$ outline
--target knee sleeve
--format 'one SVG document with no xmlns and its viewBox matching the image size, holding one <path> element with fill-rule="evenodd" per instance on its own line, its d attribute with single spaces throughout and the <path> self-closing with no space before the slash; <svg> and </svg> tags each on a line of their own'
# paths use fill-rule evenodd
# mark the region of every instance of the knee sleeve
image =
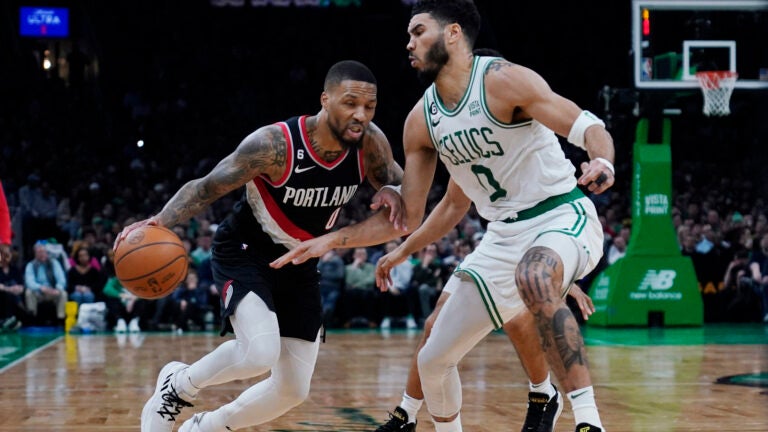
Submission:
<svg viewBox="0 0 768 432">
<path fill-rule="evenodd" d="M 492 330 L 493 326 L 477 289 L 472 283 L 454 279 L 453 283 L 460 284 L 447 299 L 439 312 L 426 343 L 419 353 L 417 359 L 418 368 L 426 403 L 430 414 L 439 417 L 450 417 L 459 412 L 462 404 L 462 391 L 457 364 L 474 346 Z"/>
<path fill-rule="evenodd" d="M 228 341 L 218 347 L 212 352 L 190 366 L 189 375 L 191 383 L 197 388 L 201 388 L 234 380 L 248 378 L 260 375 L 272 369 L 278 362 L 280 354 L 280 338 L 278 322 L 275 313 L 269 310 L 265 303 L 253 293 L 249 293 L 239 304 L 235 313 L 230 319 L 236 335 L 236 339 Z"/>
<path fill-rule="evenodd" d="M 300 404 L 308 397 L 311 380 L 316 362 L 319 345 L 319 338 L 314 342 L 283 338 L 280 357 L 269 378 L 256 384 L 245 391 L 233 402 L 207 415 L 204 420 L 212 422 L 206 425 L 206 430 L 222 430 L 226 427 L 236 430 L 264 423 L 280 416 L 289 410 Z"/>
</svg>

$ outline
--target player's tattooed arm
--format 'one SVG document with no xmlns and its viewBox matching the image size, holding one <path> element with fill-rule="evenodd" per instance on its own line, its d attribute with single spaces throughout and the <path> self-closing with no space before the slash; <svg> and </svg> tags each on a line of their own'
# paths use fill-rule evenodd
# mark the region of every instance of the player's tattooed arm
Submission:
<svg viewBox="0 0 768 432">
<path fill-rule="evenodd" d="M 488 75 L 498 72 L 505 68 L 509 68 L 515 66 L 515 64 L 504 59 L 498 59 L 492 61 L 485 70 L 485 74 Z"/>
<path fill-rule="evenodd" d="M 279 178 L 285 172 L 287 157 L 287 145 L 282 130 L 277 126 L 272 125 L 257 130 L 244 139 L 232 153 L 223 159 L 204 177 L 189 181 L 171 198 L 160 213 L 155 217 L 162 226 L 172 226 L 189 219 L 203 210 L 219 198 L 240 187 L 260 175 L 265 175 L 273 179 Z"/>
<path fill-rule="evenodd" d="M 364 160 L 366 173 L 368 180 L 374 188 L 378 190 L 385 185 L 400 185 L 402 181 L 403 171 L 401 167 L 394 161 L 390 143 L 384 134 L 375 124 L 371 123 L 367 131 L 367 135 L 364 147 Z"/>
</svg>

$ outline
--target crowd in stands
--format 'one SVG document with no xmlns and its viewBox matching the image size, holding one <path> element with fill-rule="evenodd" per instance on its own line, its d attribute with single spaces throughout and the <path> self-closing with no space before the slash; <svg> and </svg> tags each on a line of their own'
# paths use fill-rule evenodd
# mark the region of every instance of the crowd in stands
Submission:
<svg viewBox="0 0 768 432">
<path fill-rule="evenodd" d="M 28 325 L 62 325 L 67 300 L 83 304 L 102 302 L 106 303 L 106 329 L 121 332 L 151 330 L 183 332 L 218 328 L 220 301 L 210 268 L 211 242 L 219 221 L 212 210 L 174 228 L 188 250 L 191 270 L 183 283 L 170 296 L 157 300 L 138 299 L 124 289 L 114 275 L 112 244 L 117 233 L 135 219 L 120 201 L 114 200 L 88 214 L 83 211 L 84 205 L 72 212 L 65 204 L 73 198 L 53 191 L 45 192 L 33 176 L 21 189 L 5 191 L 11 201 L 17 203 L 15 217 L 21 220 L 21 241 L 15 249 L 15 260 L 0 270 L 3 321 L 6 328 Z M 672 216 L 681 252 L 692 258 L 704 301 L 706 322 L 731 321 L 768 322 L 768 220 L 764 198 L 751 195 L 750 186 L 746 181 L 718 179 L 710 182 L 677 184 Z M 370 248 L 342 249 L 330 252 L 320 259 L 321 287 L 326 326 L 342 328 L 419 328 L 431 310 L 448 276 L 483 237 L 485 223 L 472 209 L 450 234 L 425 248 L 393 271 L 393 289 L 383 294 L 374 285 L 375 262 L 383 254 L 397 246 L 398 240 Z M 598 206 L 605 233 L 605 254 L 594 275 L 623 256 L 630 241 L 631 221 L 626 193 L 616 190 L 607 197 L 593 197 Z M 51 224 L 24 217 L 23 209 L 37 196 L 46 196 L 56 210 Z M 366 217 L 373 190 L 365 186 L 349 205 L 340 224 L 347 224 Z M 443 192 L 437 185 L 432 192 L 428 207 L 433 207 Z M 589 276 L 579 283 L 589 293 Z M 166 191 L 156 191 L 160 200 L 166 199 Z M 30 254 L 23 259 L 25 247 L 30 247 Z M 704 167 L 692 166 L 691 172 Z"/>
</svg>

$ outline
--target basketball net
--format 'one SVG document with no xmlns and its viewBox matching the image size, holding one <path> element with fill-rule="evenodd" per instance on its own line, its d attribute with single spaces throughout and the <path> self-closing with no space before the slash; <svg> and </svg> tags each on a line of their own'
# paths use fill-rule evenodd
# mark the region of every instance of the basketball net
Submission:
<svg viewBox="0 0 768 432">
<path fill-rule="evenodd" d="M 704 97 L 703 113 L 707 116 L 725 116 L 730 114 L 729 102 L 738 74 L 732 71 L 705 71 L 695 73 Z"/>
</svg>

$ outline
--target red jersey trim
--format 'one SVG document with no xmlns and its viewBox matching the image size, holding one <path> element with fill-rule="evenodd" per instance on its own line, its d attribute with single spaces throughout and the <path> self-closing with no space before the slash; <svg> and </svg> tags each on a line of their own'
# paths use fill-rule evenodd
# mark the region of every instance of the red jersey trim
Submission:
<svg viewBox="0 0 768 432">
<path fill-rule="evenodd" d="M 363 152 L 361 148 L 357 153 L 358 159 L 358 164 L 360 176 L 360 183 L 364 182 L 365 176 L 365 175 L 364 152 Z"/>
<path fill-rule="evenodd" d="M 283 231 L 290 236 L 301 241 L 312 239 L 314 236 L 292 223 L 282 211 L 277 203 L 267 189 L 262 178 L 254 178 L 253 182 L 256 186 L 267 211 L 272 218 Z"/>
<path fill-rule="evenodd" d="M 12 236 L 12 227 L 10 217 L 10 212 L 5 195 L 3 189 L 2 182 L 0 182 L 0 244 L 11 244 Z"/>
<path fill-rule="evenodd" d="M 345 149 L 344 153 L 338 158 L 332 162 L 327 162 L 318 155 L 310 144 L 310 140 L 307 133 L 306 124 L 306 119 L 308 116 L 304 115 L 299 120 L 299 126 L 304 146 L 307 150 L 308 153 L 314 162 L 323 167 L 329 170 L 334 168 L 343 162 L 349 153 L 349 148 Z"/>
<path fill-rule="evenodd" d="M 279 180 L 273 183 L 267 176 L 262 174 L 259 177 L 274 187 L 280 187 L 286 184 L 289 178 L 293 168 L 293 149 L 294 145 L 292 141 L 291 135 L 285 122 L 275 123 L 281 128 L 286 139 L 286 143 L 287 147 L 286 151 L 287 155 L 286 165 L 286 169 Z"/>
</svg>

